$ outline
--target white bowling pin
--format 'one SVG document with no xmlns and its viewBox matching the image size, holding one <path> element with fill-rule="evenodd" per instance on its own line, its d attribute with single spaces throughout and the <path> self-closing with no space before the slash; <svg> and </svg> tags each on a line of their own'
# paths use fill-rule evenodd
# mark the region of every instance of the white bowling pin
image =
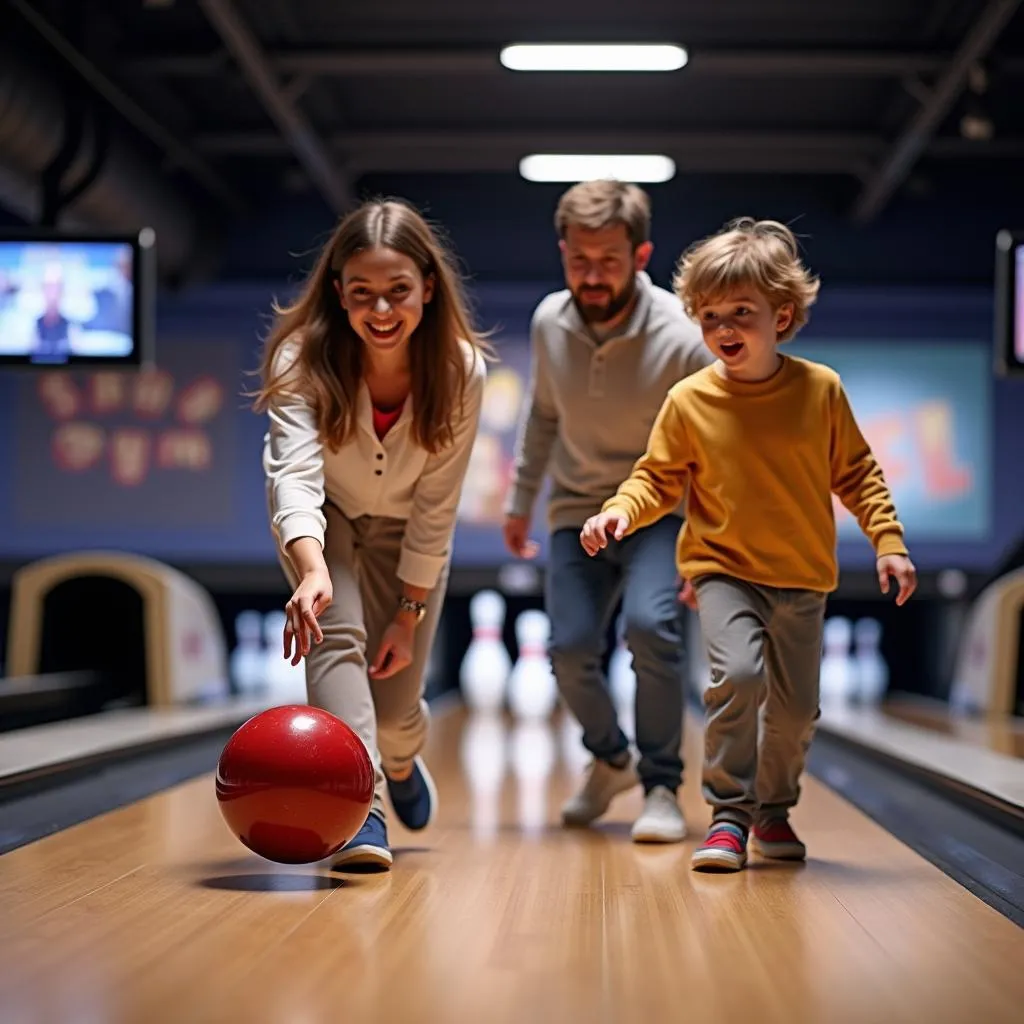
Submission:
<svg viewBox="0 0 1024 1024">
<path fill-rule="evenodd" d="M 262 618 L 260 612 L 251 610 L 240 612 L 236 619 L 235 624 L 237 644 L 230 656 L 230 676 L 235 689 L 241 695 L 250 696 L 259 692 L 265 686 L 265 672 L 266 662 L 262 641 Z"/>
<path fill-rule="evenodd" d="M 514 715 L 526 719 L 544 719 L 551 715 L 557 703 L 557 687 L 547 654 L 547 647 L 550 631 L 550 622 L 547 615 L 539 610 L 528 610 L 521 613 L 516 620 L 515 628 L 519 649 L 519 656 L 509 677 L 508 692 L 509 705 Z"/>
<path fill-rule="evenodd" d="M 547 799 L 550 775 L 556 761 L 556 744 L 551 725 L 546 721 L 535 719 L 521 721 L 516 724 L 511 739 L 511 762 L 517 780 L 519 820 L 522 830 L 529 834 L 536 834 L 544 830 L 547 817 Z"/>
<path fill-rule="evenodd" d="M 461 754 L 462 768 L 472 796 L 471 817 L 474 835 L 479 839 L 493 839 L 497 834 L 500 822 L 501 787 L 505 776 L 508 756 L 505 722 L 498 713 L 479 712 L 469 715 L 462 737 Z"/>
<path fill-rule="evenodd" d="M 855 682 L 850 648 L 852 633 L 852 626 L 848 617 L 834 616 L 825 621 L 823 633 L 823 654 L 820 672 L 820 699 L 823 704 L 842 704 L 851 699 Z"/>
<path fill-rule="evenodd" d="M 854 667 L 857 683 L 857 691 L 860 701 L 867 703 L 878 703 L 884 696 L 888 687 L 889 677 L 888 667 L 880 650 L 882 628 L 878 620 L 871 618 L 862 618 L 855 623 L 853 630 L 855 650 Z"/>
<path fill-rule="evenodd" d="M 623 631 L 623 622 L 621 617 L 616 631 L 617 645 L 609 660 L 608 675 L 609 690 L 618 715 L 620 726 L 629 738 L 633 739 L 634 729 L 636 688 L 636 678 L 632 663 L 632 655 L 627 646 Z"/>
<path fill-rule="evenodd" d="M 501 593 L 490 589 L 478 591 L 470 601 L 470 617 L 473 634 L 460 667 L 460 684 L 464 700 L 472 711 L 495 711 L 503 706 L 506 688 L 512 667 L 510 656 L 502 638 L 506 605 Z"/>
<path fill-rule="evenodd" d="M 264 616 L 265 670 L 265 680 L 273 700 L 278 703 L 305 703 L 307 698 L 304 660 L 293 666 L 290 661 L 284 659 L 283 635 L 287 619 L 285 611 L 273 611 Z"/>
<path fill-rule="evenodd" d="M 579 775 L 591 760 L 591 756 L 583 744 L 583 727 L 567 707 L 562 712 L 560 735 L 560 742 L 561 754 L 563 763 L 572 775 Z"/>
<path fill-rule="evenodd" d="M 687 641 L 687 671 L 691 694 L 701 700 L 711 683 L 710 671 L 704 639 L 700 627 L 700 622 L 698 614 L 689 614 L 685 617 Z"/>
</svg>

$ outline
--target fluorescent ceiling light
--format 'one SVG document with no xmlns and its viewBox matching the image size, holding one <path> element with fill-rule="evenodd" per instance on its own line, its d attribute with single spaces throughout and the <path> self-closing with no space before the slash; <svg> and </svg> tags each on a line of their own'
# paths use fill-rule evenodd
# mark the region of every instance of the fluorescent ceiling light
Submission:
<svg viewBox="0 0 1024 1024">
<path fill-rule="evenodd" d="M 516 44 L 505 47 L 500 54 L 501 63 L 510 70 L 523 71 L 666 72 L 680 69 L 687 63 L 688 57 L 686 50 L 680 46 L 664 44 Z"/>
<path fill-rule="evenodd" d="M 576 182 L 599 179 L 609 179 L 637 183 L 654 183 L 668 181 L 674 177 L 676 168 L 673 160 L 663 155 L 637 155 L 537 154 L 532 154 L 522 159 L 519 164 L 520 174 L 527 180 L 537 182 Z"/>
</svg>

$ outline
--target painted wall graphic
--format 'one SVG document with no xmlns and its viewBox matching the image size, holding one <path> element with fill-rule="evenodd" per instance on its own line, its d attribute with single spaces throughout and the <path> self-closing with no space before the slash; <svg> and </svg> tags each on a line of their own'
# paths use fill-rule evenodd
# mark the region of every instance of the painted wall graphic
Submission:
<svg viewBox="0 0 1024 1024">
<path fill-rule="evenodd" d="M 19 381 L 14 496 L 16 521 L 34 526 L 103 527 L 171 526 L 188 523 L 197 528 L 231 524 L 234 514 L 231 479 L 234 468 L 234 423 L 239 385 L 238 361 L 226 346 L 192 343 L 163 349 L 158 366 L 135 373 L 100 371 L 46 371 L 22 375 Z"/>
<path fill-rule="evenodd" d="M 489 368 L 478 432 L 459 505 L 455 555 L 458 562 L 477 565 L 498 564 L 511 558 L 505 550 L 501 533 L 505 502 L 513 469 L 515 445 L 521 411 L 528 399 L 530 352 L 528 341 L 521 337 L 504 337 L 500 350 L 500 363 Z M 536 502 L 533 518 L 533 536 L 540 543 L 542 559 L 546 548 L 545 503 L 548 489 L 545 482 Z"/>
<path fill-rule="evenodd" d="M 513 444 L 521 407 L 527 397 L 528 369 L 521 366 L 527 353 L 523 345 L 514 348 L 506 347 L 504 364 L 492 369 L 486 382 L 479 427 L 459 506 L 459 521 L 468 524 L 488 524 L 500 522 L 503 514 L 503 504 L 512 467 Z"/>
<path fill-rule="evenodd" d="M 992 415 L 990 365 L 987 350 L 968 344 L 891 343 L 882 348 L 863 342 L 794 343 L 792 353 L 828 364 L 839 372 L 860 427 L 884 470 L 909 540 L 980 540 L 989 535 L 992 513 Z M 851 514 L 835 499 L 838 532 L 841 540 L 860 536 L 860 529 Z"/>
<path fill-rule="evenodd" d="M 265 417 L 254 415 L 242 392 L 255 382 L 243 372 L 255 368 L 266 293 L 241 288 L 184 305 L 160 322 L 157 368 L 140 374 L 41 370 L 0 373 L 0 560 L 18 560 L 71 549 L 109 547 L 140 552 L 173 562 L 274 562 L 261 461 Z M 840 372 L 860 423 L 886 471 L 920 567 L 990 565 L 1024 530 L 1024 477 L 1018 471 L 1024 412 L 1019 383 L 992 380 L 989 345 L 969 315 L 949 331 L 957 340 L 942 340 L 931 294 L 915 305 L 906 301 L 878 305 L 878 334 L 864 336 L 843 330 L 859 307 L 850 300 L 830 315 L 825 307 L 788 351 L 830 364 Z M 500 531 L 520 413 L 528 395 L 530 356 L 526 331 L 539 291 L 495 286 L 496 300 L 484 309 L 481 324 L 497 327 L 498 362 L 490 365 L 478 437 L 460 503 L 454 564 L 484 566 L 507 562 Z M 845 568 L 870 566 L 872 553 L 852 518 L 839 506 L 840 558 Z M 532 535 L 545 548 L 544 492 L 534 511 Z M 883 320 L 891 336 L 881 337 Z"/>
<path fill-rule="evenodd" d="M 886 473 L 901 517 L 912 540 L 977 540 L 986 538 L 991 525 L 992 423 L 988 352 L 972 344 L 893 343 L 884 347 L 860 342 L 830 341 L 794 344 L 788 352 L 831 365 L 840 374 L 861 428 Z M 525 339 L 502 347 L 502 367 L 492 371 L 487 387 L 481 424 L 460 509 L 461 550 L 472 558 L 501 557 L 495 546 L 513 460 L 519 409 L 528 396 L 529 352 Z M 863 535 L 851 514 L 834 499 L 840 540 L 853 540 Z M 543 495 L 534 512 L 534 533 L 543 533 Z"/>
</svg>

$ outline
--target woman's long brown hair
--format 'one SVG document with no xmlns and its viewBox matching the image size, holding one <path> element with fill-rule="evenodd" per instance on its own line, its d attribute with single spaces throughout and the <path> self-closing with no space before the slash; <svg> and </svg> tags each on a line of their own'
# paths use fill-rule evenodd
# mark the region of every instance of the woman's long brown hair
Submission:
<svg viewBox="0 0 1024 1024">
<path fill-rule="evenodd" d="M 410 341 L 411 397 L 414 405 L 413 438 L 432 454 L 452 443 L 455 412 L 461 407 L 469 370 L 460 341 L 468 342 L 487 359 L 493 354 L 483 335 L 474 330 L 457 266 L 436 232 L 416 210 L 399 199 L 370 200 L 343 219 L 320 255 L 298 298 L 289 306 L 273 305 L 274 323 L 264 345 L 260 368 L 261 386 L 254 394 L 256 412 L 265 411 L 272 402 L 293 395 L 309 398 L 315 410 L 321 441 L 335 451 L 353 431 L 357 389 L 363 374 L 363 342 L 351 326 L 332 283 L 355 253 L 378 247 L 388 247 L 411 258 L 425 279 L 432 275 L 435 283 L 432 300 L 424 306 L 422 320 Z M 284 345 L 297 344 L 297 357 L 283 367 L 279 358 Z"/>
</svg>

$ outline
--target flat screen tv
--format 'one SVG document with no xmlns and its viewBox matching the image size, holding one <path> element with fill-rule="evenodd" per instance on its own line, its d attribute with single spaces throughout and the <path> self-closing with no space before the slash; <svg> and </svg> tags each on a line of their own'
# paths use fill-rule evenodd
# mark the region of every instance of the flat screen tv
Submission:
<svg viewBox="0 0 1024 1024">
<path fill-rule="evenodd" d="M 995 335 L 995 364 L 997 374 L 1004 377 L 1024 376 L 1024 230 L 1015 231 L 1003 230 L 997 235 Z"/>
<path fill-rule="evenodd" d="M 156 268 L 155 233 L 147 227 L 132 235 L 88 235 L 48 229 L 0 229 L 0 368 L 42 368 L 99 366 L 130 369 L 151 363 L 154 357 Z"/>
</svg>

